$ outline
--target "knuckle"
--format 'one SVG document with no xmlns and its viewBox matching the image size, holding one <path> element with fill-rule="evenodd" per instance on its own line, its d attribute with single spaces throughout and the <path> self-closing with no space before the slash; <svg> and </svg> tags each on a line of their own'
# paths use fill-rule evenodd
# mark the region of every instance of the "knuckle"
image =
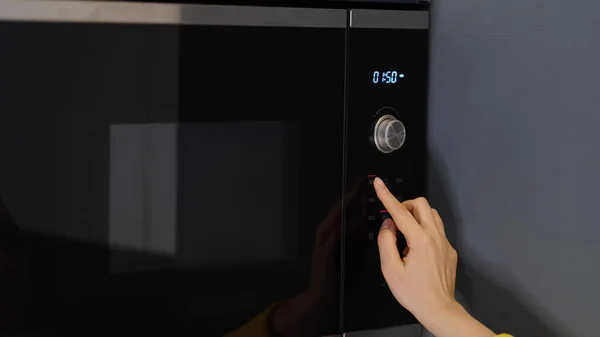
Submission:
<svg viewBox="0 0 600 337">
<path fill-rule="evenodd" d="M 415 199 L 415 203 L 419 206 L 428 206 L 429 204 L 426 198 L 424 197 L 419 197 Z"/>
<path fill-rule="evenodd" d="M 382 244 L 390 240 L 391 239 L 395 238 L 395 236 L 390 230 L 384 229 L 379 232 L 378 239 L 378 243 L 381 244 Z"/>
<path fill-rule="evenodd" d="M 456 260 L 458 259 L 458 254 L 456 250 L 452 247 L 450 247 L 450 254 L 453 259 Z"/>
</svg>

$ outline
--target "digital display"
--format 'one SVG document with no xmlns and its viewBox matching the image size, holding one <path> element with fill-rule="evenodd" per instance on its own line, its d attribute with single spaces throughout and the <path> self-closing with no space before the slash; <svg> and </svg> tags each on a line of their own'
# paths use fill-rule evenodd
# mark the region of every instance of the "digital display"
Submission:
<svg viewBox="0 0 600 337">
<path fill-rule="evenodd" d="M 373 74 L 372 82 L 375 84 L 381 83 L 382 84 L 395 84 L 400 79 L 404 79 L 405 75 L 396 71 L 387 70 L 385 71 L 374 71 Z"/>
</svg>

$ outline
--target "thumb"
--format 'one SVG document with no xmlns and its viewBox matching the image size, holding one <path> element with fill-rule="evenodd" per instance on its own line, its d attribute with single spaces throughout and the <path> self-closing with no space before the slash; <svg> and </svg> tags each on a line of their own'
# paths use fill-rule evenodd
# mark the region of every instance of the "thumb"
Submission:
<svg viewBox="0 0 600 337">
<path fill-rule="evenodd" d="M 387 270 L 397 269 L 399 268 L 404 269 L 404 263 L 401 258 L 397 247 L 396 224 L 390 219 L 386 219 L 382 224 L 378 237 L 378 244 L 382 271 L 385 275 Z"/>
<path fill-rule="evenodd" d="M 417 240 L 420 236 L 424 235 L 423 229 L 408 209 L 401 203 L 394 196 L 388 189 L 380 178 L 376 178 L 374 182 L 376 194 L 384 206 L 388 211 L 398 228 L 406 238 L 409 247 L 413 241 Z"/>
</svg>

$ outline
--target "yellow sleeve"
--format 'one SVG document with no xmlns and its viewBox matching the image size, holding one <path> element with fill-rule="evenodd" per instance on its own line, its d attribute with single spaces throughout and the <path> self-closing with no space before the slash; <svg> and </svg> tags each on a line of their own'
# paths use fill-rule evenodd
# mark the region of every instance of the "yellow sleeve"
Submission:
<svg viewBox="0 0 600 337">
<path fill-rule="evenodd" d="M 497 335 L 497 337 L 514 337 L 512 335 L 506 334 L 499 334 L 501 335 Z"/>
<path fill-rule="evenodd" d="M 269 319 L 270 315 L 275 308 L 279 303 L 275 303 L 270 306 L 265 310 L 256 316 L 239 328 L 235 330 L 224 335 L 224 337 L 250 337 L 248 336 L 257 337 L 271 337 L 272 333 L 269 324 Z"/>
</svg>

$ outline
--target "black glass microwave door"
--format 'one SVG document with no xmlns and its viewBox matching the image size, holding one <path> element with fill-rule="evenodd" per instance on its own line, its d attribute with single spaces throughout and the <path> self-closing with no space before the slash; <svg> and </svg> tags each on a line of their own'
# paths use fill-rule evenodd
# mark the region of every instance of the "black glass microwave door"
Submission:
<svg viewBox="0 0 600 337">
<path fill-rule="evenodd" d="M 0 23 L 0 58 L 0 139 L 1 253 L 11 271 L 2 275 L 3 293 L 10 299 L 1 303 L 12 327 L 45 335 L 86 334 L 165 332 L 170 335 L 217 336 L 240 329 L 273 307 L 268 323 L 283 332 L 335 334 L 339 324 L 339 254 L 341 215 L 345 37 L 345 28 L 205 26 L 5 22 Z"/>
<path fill-rule="evenodd" d="M 182 278 L 178 288 L 188 292 L 179 296 L 193 316 L 205 316 L 214 322 L 231 319 L 235 313 L 239 325 L 271 305 L 283 302 L 273 324 L 284 327 L 286 334 L 303 335 L 337 333 L 339 318 L 339 285 L 338 254 L 341 235 L 342 149 L 345 43 L 343 29 L 205 27 L 184 27 L 181 31 L 181 58 L 180 119 L 183 124 L 179 133 L 179 216 L 178 240 L 182 248 L 180 258 Z"/>
</svg>

